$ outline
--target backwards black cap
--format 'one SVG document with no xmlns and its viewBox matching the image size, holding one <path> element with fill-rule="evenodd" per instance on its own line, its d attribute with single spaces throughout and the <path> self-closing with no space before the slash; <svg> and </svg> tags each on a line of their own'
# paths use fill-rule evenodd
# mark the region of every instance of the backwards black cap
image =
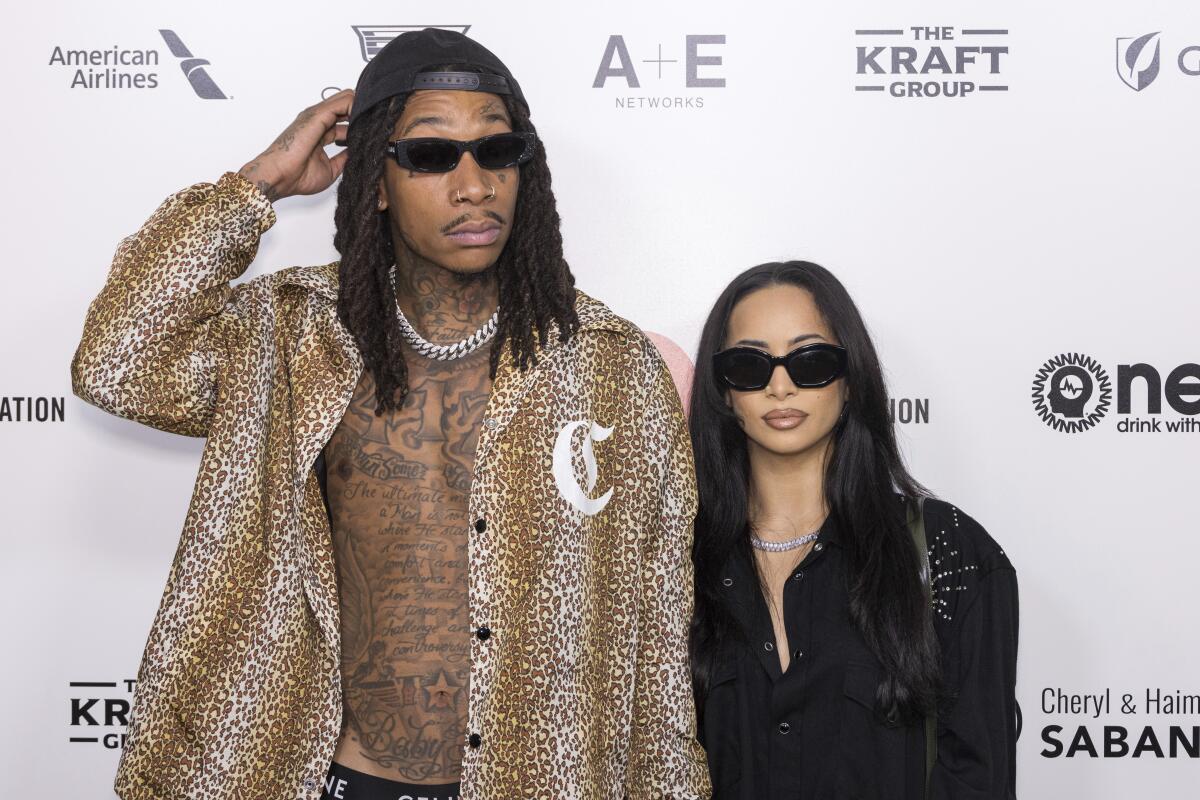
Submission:
<svg viewBox="0 0 1200 800">
<path fill-rule="evenodd" d="M 350 125 L 371 107 L 394 96 L 424 89 L 475 91 L 511 96 L 528 109 L 528 105 L 517 83 L 505 65 L 489 50 L 463 34 L 449 30 L 429 28 L 423 30 L 406 32 L 395 38 L 379 51 L 363 70 L 357 84 L 349 120 Z M 470 66 L 486 70 L 488 74 L 469 72 L 431 72 L 434 67 L 448 64 Z"/>
</svg>

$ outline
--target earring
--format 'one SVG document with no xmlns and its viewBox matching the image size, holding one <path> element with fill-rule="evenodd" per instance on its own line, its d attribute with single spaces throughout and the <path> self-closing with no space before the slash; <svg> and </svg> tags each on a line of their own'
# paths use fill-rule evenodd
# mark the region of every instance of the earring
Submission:
<svg viewBox="0 0 1200 800">
<path fill-rule="evenodd" d="M 386 210 L 386 205 L 382 199 L 377 199 L 377 210 L 382 211 Z"/>
</svg>

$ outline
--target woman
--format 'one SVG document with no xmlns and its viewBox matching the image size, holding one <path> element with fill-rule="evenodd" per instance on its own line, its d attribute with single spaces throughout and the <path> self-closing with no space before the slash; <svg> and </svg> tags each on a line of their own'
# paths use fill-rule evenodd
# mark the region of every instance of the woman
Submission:
<svg viewBox="0 0 1200 800">
<path fill-rule="evenodd" d="M 700 501 L 695 540 L 696 613 L 692 633 L 693 673 L 702 741 L 707 748 L 715 798 L 830 799 L 1009 798 L 1015 796 L 1017 593 L 1015 572 L 1001 548 L 965 513 L 932 497 L 906 472 L 895 439 L 880 365 L 864 322 L 842 284 L 824 268 L 804 261 L 756 266 L 737 277 L 717 300 L 702 333 L 690 409 Z M 924 585 L 915 518 L 923 519 L 932 582 Z M 935 720 L 937 734 L 927 743 L 926 726 Z"/>
</svg>

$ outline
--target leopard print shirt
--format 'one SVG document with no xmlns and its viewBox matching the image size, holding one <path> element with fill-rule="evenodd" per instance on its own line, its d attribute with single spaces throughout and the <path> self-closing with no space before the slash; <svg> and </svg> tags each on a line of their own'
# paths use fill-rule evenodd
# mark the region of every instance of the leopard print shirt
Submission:
<svg viewBox="0 0 1200 800">
<path fill-rule="evenodd" d="M 104 410 L 160 429 L 207 439 L 195 488 L 163 597 L 141 661 L 128 734 L 114 787 L 125 800 L 316 799 L 341 729 L 340 631 L 334 549 L 313 463 L 341 419 L 363 368 L 355 343 L 336 316 L 337 264 L 284 270 L 233 286 L 276 218 L 267 198 L 242 177 L 228 172 L 215 184 L 199 183 L 168 198 L 137 233 L 121 241 L 105 286 L 89 310 L 72 371 L 74 392 Z M 710 793 L 704 754 L 697 741 L 685 642 L 692 608 L 691 526 L 696 504 L 692 455 L 677 392 L 656 349 L 637 328 L 579 292 L 580 332 L 564 345 L 553 332 L 533 369 L 518 371 L 505 351 L 486 409 L 470 494 L 469 607 L 472 628 L 489 627 L 491 636 L 473 638 L 461 795 L 466 800 L 525 798 L 703 798 Z"/>
</svg>

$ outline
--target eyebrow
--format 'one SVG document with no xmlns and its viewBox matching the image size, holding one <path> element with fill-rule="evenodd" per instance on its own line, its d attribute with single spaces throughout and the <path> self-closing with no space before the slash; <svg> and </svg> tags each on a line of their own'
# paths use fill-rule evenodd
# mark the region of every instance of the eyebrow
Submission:
<svg viewBox="0 0 1200 800">
<path fill-rule="evenodd" d="M 807 333 L 795 337 L 788 342 L 788 346 L 800 343 L 809 339 L 819 339 L 824 340 L 824 337 L 816 333 Z M 758 340 L 742 339 L 735 343 L 735 345 L 748 345 L 765 349 L 769 348 L 768 343 Z"/>
<path fill-rule="evenodd" d="M 448 127 L 449 121 L 444 117 L 432 116 L 414 118 L 401 132 L 400 137 L 405 138 L 413 129 L 422 125 L 428 125 L 438 127 Z M 497 110 L 494 103 L 489 103 L 480 109 L 480 114 L 484 122 L 490 123 L 497 122 L 511 126 L 511 122 L 507 115 Z"/>
</svg>

